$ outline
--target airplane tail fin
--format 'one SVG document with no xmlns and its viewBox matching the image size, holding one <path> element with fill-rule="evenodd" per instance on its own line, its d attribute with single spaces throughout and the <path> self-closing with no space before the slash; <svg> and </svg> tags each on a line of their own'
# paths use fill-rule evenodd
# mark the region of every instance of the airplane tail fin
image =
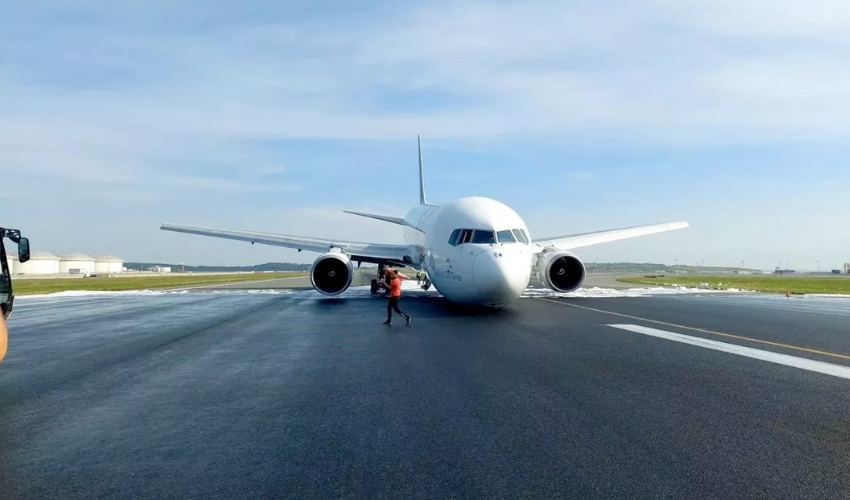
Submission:
<svg viewBox="0 0 850 500">
<path fill-rule="evenodd" d="M 424 169 L 422 153 L 421 148 L 421 140 L 418 134 L 417 137 L 419 157 L 419 176 L 420 198 L 420 205 L 428 205 L 426 198 L 425 188 L 424 173 Z"/>
</svg>

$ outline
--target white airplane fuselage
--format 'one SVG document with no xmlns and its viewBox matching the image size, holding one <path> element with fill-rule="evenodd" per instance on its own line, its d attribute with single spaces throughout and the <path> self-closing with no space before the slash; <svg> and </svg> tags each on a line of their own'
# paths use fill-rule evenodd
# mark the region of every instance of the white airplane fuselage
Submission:
<svg viewBox="0 0 850 500">
<path fill-rule="evenodd" d="M 535 253 L 532 248 L 526 224 L 516 212 L 502 203 L 488 198 L 478 197 L 467 197 L 439 207 L 419 206 L 412 208 L 405 218 L 406 223 L 416 228 L 404 226 L 404 236 L 407 244 L 417 246 L 419 255 L 414 256 L 411 267 L 424 272 L 438 291 L 450 301 L 462 304 L 476 304 L 492 306 L 506 306 L 516 301 L 528 286 Z M 457 230 L 480 231 L 479 236 L 486 236 L 489 231 L 495 236 L 502 232 L 503 237 L 494 242 L 470 242 L 450 241 Z M 511 235 L 514 241 L 504 242 Z"/>
</svg>

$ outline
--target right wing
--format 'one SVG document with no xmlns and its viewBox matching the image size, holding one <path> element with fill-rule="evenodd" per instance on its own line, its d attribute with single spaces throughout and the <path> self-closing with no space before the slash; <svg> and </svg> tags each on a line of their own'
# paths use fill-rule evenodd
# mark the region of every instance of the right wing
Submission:
<svg viewBox="0 0 850 500">
<path fill-rule="evenodd" d="M 390 262 L 402 266 L 416 254 L 416 248 L 408 245 L 378 244 L 364 243 L 277 234 L 180 225 L 165 223 L 161 225 L 161 230 L 249 242 L 262 244 L 323 253 L 336 248 L 349 255 L 354 260 L 377 263 Z"/>
<path fill-rule="evenodd" d="M 684 221 L 674 222 L 632 227 L 562 236 L 539 239 L 533 240 L 540 248 L 544 247 L 551 246 L 561 250 L 566 250 L 625 239 L 659 233 L 674 230 L 683 229 L 689 227 L 688 223 Z"/>
</svg>

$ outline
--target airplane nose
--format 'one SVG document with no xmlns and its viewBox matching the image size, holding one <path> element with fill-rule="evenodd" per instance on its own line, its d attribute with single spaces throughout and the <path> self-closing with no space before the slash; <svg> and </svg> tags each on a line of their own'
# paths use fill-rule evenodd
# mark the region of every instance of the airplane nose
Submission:
<svg viewBox="0 0 850 500">
<path fill-rule="evenodd" d="M 484 298 L 485 303 L 496 305 L 505 305 L 514 302 L 527 288 L 530 276 L 531 267 L 530 258 L 525 254 L 507 251 L 499 248 L 478 253 L 473 263 L 473 278 L 478 291 Z"/>
</svg>

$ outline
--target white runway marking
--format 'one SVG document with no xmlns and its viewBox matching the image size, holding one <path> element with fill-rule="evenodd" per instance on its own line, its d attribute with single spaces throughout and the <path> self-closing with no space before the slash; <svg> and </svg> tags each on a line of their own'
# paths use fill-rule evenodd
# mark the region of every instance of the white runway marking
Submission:
<svg viewBox="0 0 850 500">
<path fill-rule="evenodd" d="M 721 294 L 725 295 L 734 294 L 745 294 L 740 290 L 735 289 L 723 290 L 716 290 L 681 287 L 658 287 L 624 288 L 620 289 L 600 287 L 591 287 L 589 288 L 580 288 L 572 292 L 564 293 L 554 291 L 547 288 L 529 288 L 523 293 L 522 298 L 611 298 L 634 297 L 649 297 L 663 295 L 712 294 Z"/>
<path fill-rule="evenodd" d="M 639 325 L 623 324 L 610 324 L 611 327 L 642 334 L 715 350 L 793 367 L 846 379 L 850 379 L 850 367 L 843 366 L 782 354 L 696 337 L 665 331 Z"/>
</svg>

